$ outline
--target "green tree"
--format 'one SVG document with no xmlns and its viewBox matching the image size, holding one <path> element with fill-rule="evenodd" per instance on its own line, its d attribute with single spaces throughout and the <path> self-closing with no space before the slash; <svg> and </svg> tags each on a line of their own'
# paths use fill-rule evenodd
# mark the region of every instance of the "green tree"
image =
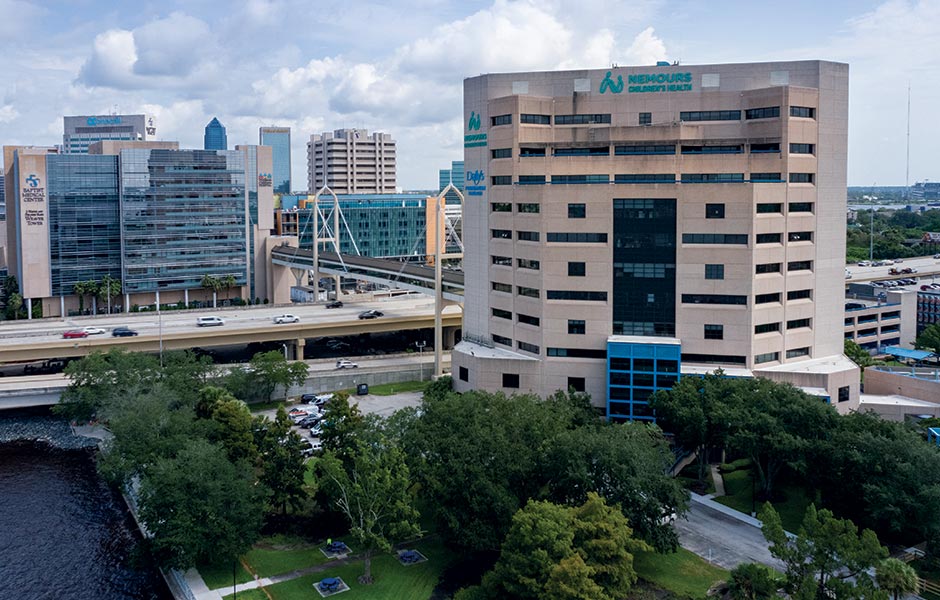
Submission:
<svg viewBox="0 0 940 600">
<path fill-rule="evenodd" d="M 333 398 L 326 404 L 321 421 L 321 439 L 324 449 L 329 451 L 344 461 L 353 452 L 358 437 L 361 437 L 364 425 L 364 418 L 357 405 L 350 403 L 348 394 L 342 392 L 334 394 Z"/>
<path fill-rule="evenodd" d="M 261 467 L 259 480 L 268 489 L 268 500 L 269 512 L 287 513 L 289 509 L 300 510 L 308 494 L 304 481 L 304 476 L 306 469 L 302 452 L 302 441 L 298 434 L 291 430 L 291 422 L 282 405 L 278 409 L 274 421 L 263 419 L 255 428 L 259 433 L 258 446 L 260 450 L 260 461 Z"/>
<path fill-rule="evenodd" d="M 140 518 L 153 536 L 149 541 L 159 566 L 185 570 L 197 564 L 229 562 L 247 551 L 258 538 L 262 522 L 262 499 L 247 463 L 233 464 L 226 458 L 224 450 L 203 439 L 194 439 L 183 445 L 175 457 L 160 458 L 148 468 L 141 479 L 139 493 Z"/>
<path fill-rule="evenodd" d="M 391 552 L 393 542 L 405 540 L 419 535 L 419 515 L 413 504 L 414 500 L 410 493 L 410 475 L 401 450 L 397 446 L 381 443 L 375 444 L 359 443 L 346 460 L 342 460 L 329 450 L 317 463 L 320 484 L 336 508 L 345 515 L 351 527 L 350 532 L 363 550 L 364 573 L 358 580 L 364 584 L 372 584 L 371 559 L 376 551 Z"/>
<path fill-rule="evenodd" d="M 309 368 L 307 364 L 301 361 L 288 361 L 281 352 L 275 351 L 254 354 L 247 368 L 233 368 L 226 380 L 226 387 L 237 397 L 249 403 L 270 401 L 276 389 L 280 386 L 284 389 L 285 396 L 291 386 L 299 385 L 306 381 Z"/>
<path fill-rule="evenodd" d="M 818 510 L 812 505 L 807 508 L 803 521 L 795 538 L 789 538 L 783 528 L 778 514 L 770 504 L 766 503 L 760 513 L 764 536 L 770 544 L 770 553 L 785 564 L 788 591 L 800 598 L 821 600 L 832 599 L 838 600 L 872 596 L 871 578 L 865 572 L 887 558 L 887 550 L 881 546 L 875 533 L 867 528 L 860 533 L 855 524 L 848 520 L 836 518 L 832 512 L 824 509 Z"/>
<path fill-rule="evenodd" d="M 876 580 L 879 587 L 892 595 L 894 600 L 899 600 L 901 596 L 915 592 L 918 588 L 918 577 L 916 571 L 908 564 L 898 559 L 892 558 L 887 558 L 876 567 Z"/>
<path fill-rule="evenodd" d="M 111 275 L 106 275 L 97 286 L 96 293 L 98 298 L 107 303 L 108 313 L 111 314 L 111 302 L 114 297 L 119 296 L 122 292 L 122 286 L 121 281 L 110 276 Z"/>
<path fill-rule="evenodd" d="M 95 281 L 89 280 L 77 282 L 73 285 L 73 290 L 79 299 L 79 313 L 84 315 L 84 304 L 85 296 L 91 296 L 93 300 L 99 291 L 99 284 Z"/>
<path fill-rule="evenodd" d="M 15 320 L 19 318 L 20 312 L 23 306 L 24 302 L 22 295 L 18 292 L 14 292 L 8 297 L 6 309 L 7 318 Z"/>
<path fill-rule="evenodd" d="M 210 430 L 209 439 L 220 444 L 226 451 L 230 461 L 235 462 L 243 460 L 253 464 L 258 455 L 258 451 L 253 434 L 253 421 L 251 413 L 245 403 L 228 394 L 216 399 L 211 409 L 209 420 L 214 426 Z M 219 388 L 205 388 L 204 391 L 211 389 Z"/>
<path fill-rule="evenodd" d="M 874 361 L 871 355 L 854 341 L 847 339 L 844 342 L 844 354 L 862 369 L 872 365 Z"/>
<path fill-rule="evenodd" d="M 86 420 L 105 409 L 129 399 L 133 399 L 152 391 L 160 376 L 160 363 L 155 357 L 141 353 L 130 353 L 118 348 L 111 348 L 107 353 L 95 352 L 67 365 L 64 372 L 70 381 L 68 386 L 62 395 L 60 403 L 53 408 L 55 412 L 69 418 Z M 98 414 L 99 418 L 106 417 L 106 414 Z"/>
<path fill-rule="evenodd" d="M 915 347 L 918 349 L 926 350 L 940 355 L 940 323 L 934 323 L 923 330 L 923 331 L 917 338 L 915 342 Z"/>
<path fill-rule="evenodd" d="M 0 288 L 0 306 L 2 306 L 4 313 L 4 318 L 9 319 L 13 318 L 13 314 L 8 309 L 8 303 L 13 294 L 19 293 L 19 286 L 17 278 L 13 275 L 9 275 L 3 279 L 2 288 Z"/>
<path fill-rule="evenodd" d="M 591 578 L 594 573 L 593 569 L 585 563 L 580 554 L 575 553 L 558 562 L 551 571 L 542 596 L 545 600 L 606 600 L 610 597 L 604 593 L 604 589 Z"/>
<path fill-rule="evenodd" d="M 237 281 L 236 277 L 230 274 L 225 276 L 220 279 L 220 284 L 222 288 L 226 291 L 226 299 L 229 299 L 230 290 L 237 286 Z"/>
<path fill-rule="evenodd" d="M 201 287 L 207 292 L 205 296 L 207 303 L 211 291 L 213 298 L 213 309 L 216 305 L 216 294 L 221 288 L 221 282 L 219 278 L 208 274 L 206 274 L 201 277 L 200 283 Z"/>
<path fill-rule="evenodd" d="M 684 512 L 688 505 L 688 494 L 676 479 L 667 474 L 675 458 L 660 430 L 645 424 L 631 423 L 627 424 L 599 424 L 561 432 L 546 446 L 546 455 L 539 471 L 546 474 L 545 496 L 552 501 L 572 505 L 587 501 L 588 490 L 594 490 L 610 502 L 619 504 L 639 537 L 661 552 L 676 551 L 678 539 L 668 517 Z"/>
<path fill-rule="evenodd" d="M 767 600 L 776 597 L 777 585 L 766 566 L 754 563 L 742 563 L 730 571 L 729 592 L 732 600 Z"/>
</svg>

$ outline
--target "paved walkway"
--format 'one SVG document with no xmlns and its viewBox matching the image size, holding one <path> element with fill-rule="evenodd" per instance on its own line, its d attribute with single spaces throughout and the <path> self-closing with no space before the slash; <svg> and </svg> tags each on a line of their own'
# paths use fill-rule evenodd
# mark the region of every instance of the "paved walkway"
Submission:
<svg viewBox="0 0 940 600">
<path fill-rule="evenodd" d="M 719 466 L 714 464 L 710 466 L 712 479 L 715 487 L 715 491 L 712 497 L 718 497 L 726 495 L 723 478 L 719 470 Z"/>
<path fill-rule="evenodd" d="M 315 573 L 322 572 L 332 568 L 340 566 L 352 561 L 359 560 L 358 556 L 354 555 L 346 558 L 335 559 L 316 565 L 273 576 L 257 578 L 247 582 L 238 584 L 233 588 L 235 593 L 273 585 Z M 215 590 L 209 590 L 201 576 L 195 569 L 191 569 L 184 575 L 195 595 L 196 600 L 220 600 L 225 596 L 231 595 L 233 591 L 231 586 L 225 587 Z"/>
</svg>

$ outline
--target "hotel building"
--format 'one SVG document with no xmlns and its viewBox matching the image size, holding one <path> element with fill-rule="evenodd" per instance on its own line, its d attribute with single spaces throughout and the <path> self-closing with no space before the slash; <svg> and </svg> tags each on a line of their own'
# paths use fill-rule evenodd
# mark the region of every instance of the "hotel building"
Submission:
<svg viewBox="0 0 940 600">
<path fill-rule="evenodd" d="M 388 133 L 370 133 L 363 129 L 339 129 L 332 133 L 312 134 L 307 145 L 308 167 L 308 192 L 314 194 L 326 184 L 337 194 L 390 194 L 396 192 L 396 143 Z"/>
<path fill-rule="evenodd" d="M 792 383 L 831 402 L 843 411 L 858 406 L 859 370 L 843 354 L 848 65 L 826 61 L 689 66 L 621 67 L 599 70 L 482 75 L 464 81 L 466 199 L 463 221 L 465 289 L 463 340 L 452 353 L 456 390 L 529 391 L 544 395 L 566 388 L 587 391 L 611 419 L 652 419 L 647 400 L 655 390 L 670 387 L 677 378 L 722 369 L 728 376 L 760 376 Z"/>
</svg>

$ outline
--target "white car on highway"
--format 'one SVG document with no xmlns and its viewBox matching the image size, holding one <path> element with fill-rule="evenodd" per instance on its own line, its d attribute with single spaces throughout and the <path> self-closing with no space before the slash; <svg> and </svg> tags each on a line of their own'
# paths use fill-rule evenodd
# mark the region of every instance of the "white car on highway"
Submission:
<svg viewBox="0 0 940 600">
<path fill-rule="evenodd" d="M 206 316 L 202 317 L 197 317 L 197 326 L 201 327 L 212 326 L 221 326 L 225 324 L 225 321 L 221 317 L 215 316 Z"/>
<path fill-rule="evenodd" d="M 273 321 L 275 324 L 279 324 L 298 323 L 300 319 L 296 316 L 291 314 L 284 314 L 273 317 Z"/>
<path fill-rule="evenodd" d="M 98 327 L 92 326 L 84 327 L 82 331 L 89 335 L 101 335 L 106 333 L 105 329 Z"/>
<path fill-rule="evenodd" d="M 336 362 L 336 369 L 343 369 L 358 368 L 358 364 L 347 359 L 341 359 Z"/>
</svg>

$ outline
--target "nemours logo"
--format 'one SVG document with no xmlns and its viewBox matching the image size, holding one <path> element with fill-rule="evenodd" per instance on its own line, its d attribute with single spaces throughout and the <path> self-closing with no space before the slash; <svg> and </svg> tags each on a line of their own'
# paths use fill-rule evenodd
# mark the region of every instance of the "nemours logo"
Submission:
<svg viewBox="0 0 940 600">
<path fill-rule="evenodd" d="M 605 77 L 602 81 L 599 88 L 599 93 L 602 94 L 609 90 L 612 94 L 618 94 L 622 92 L 624 87 L 624 83 L 621 75 L 618 75 L 616 84 L 611 78 L 612 72 L 608 70 Z"/>
<path fill-rule="evenodd" d="M 473 171 L 466 172 L 466 180 L 474 185 L 478 185 L 484 180 L 485 176 L 483 170 L 477 170 Z"/>
<path fill-rule="evenodd" d="M 31 174 L 25 180 L 28 185 L 33 188 L 38 187 L 40 180 L 35 174 Z"/>
<path fill-rule="evenodd" d="M 468 121 L 468 130 L 472 131 L 476 131 L 480 130 L 481 126 L 481 120 L 480 115 L 475 114 L 475 111 L 471 111 L 471 115 Z"/>
</svg>

